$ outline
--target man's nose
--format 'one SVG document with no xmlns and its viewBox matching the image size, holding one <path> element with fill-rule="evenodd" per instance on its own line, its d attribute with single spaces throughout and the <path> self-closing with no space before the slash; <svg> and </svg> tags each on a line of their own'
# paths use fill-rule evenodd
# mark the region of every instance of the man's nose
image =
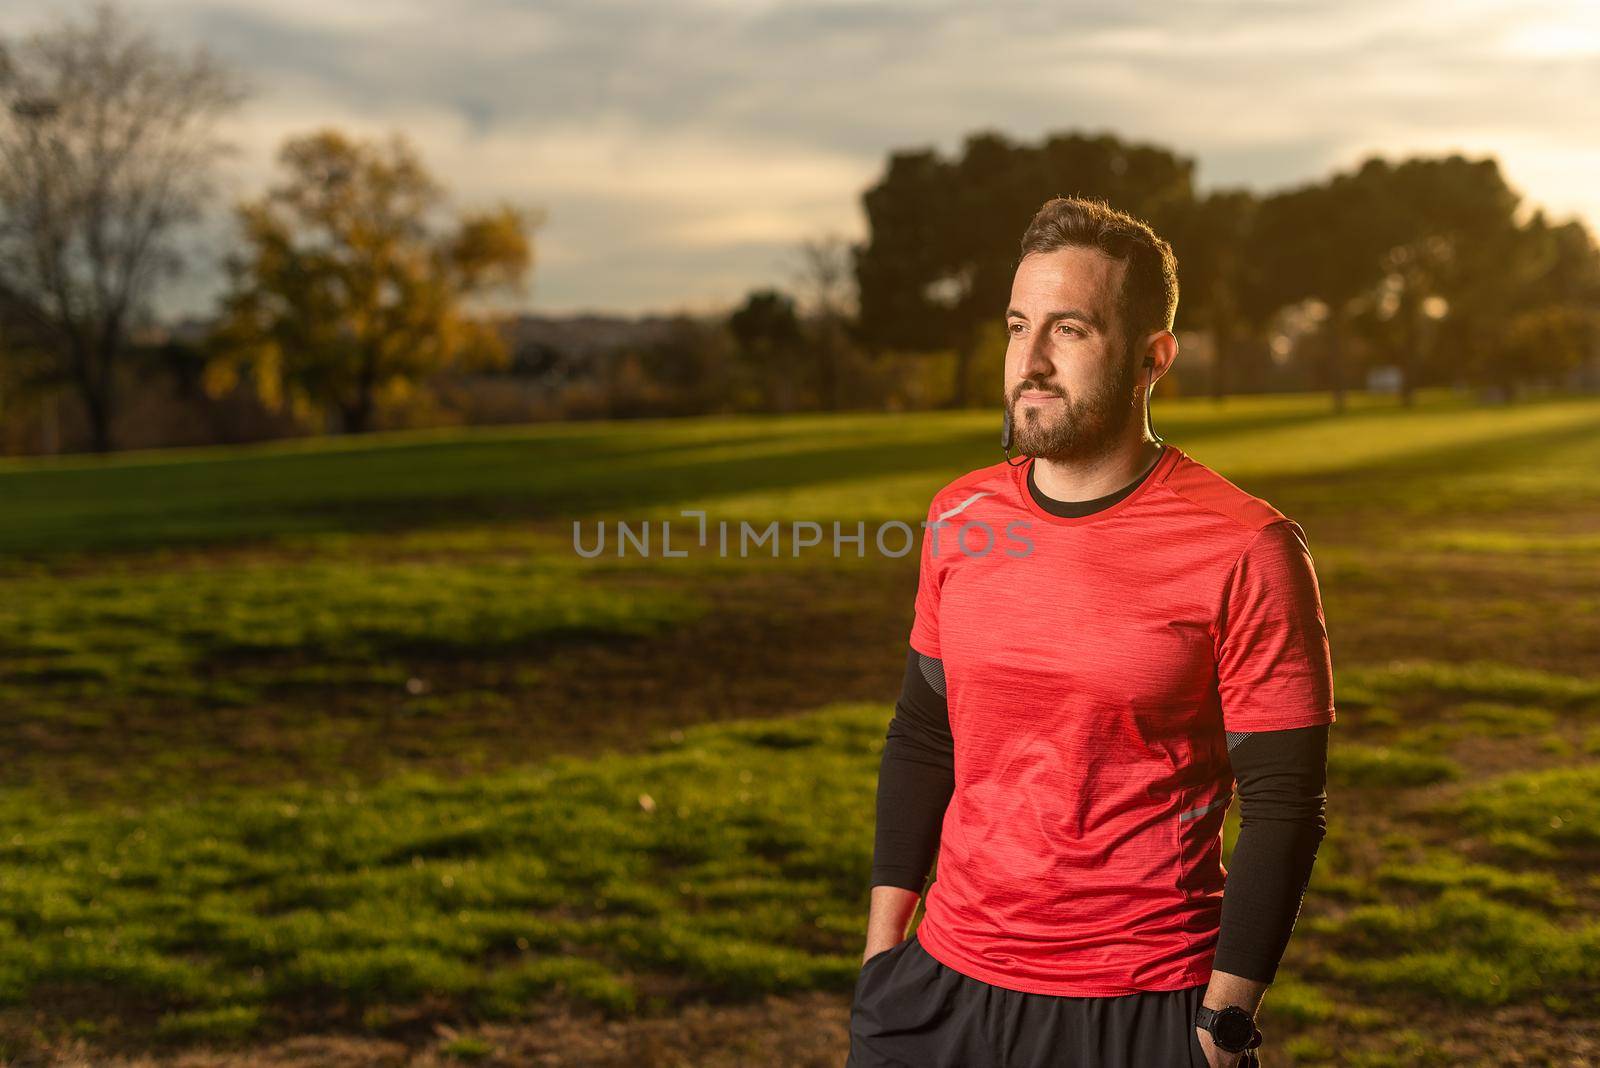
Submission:
<svg viewBox="0 0 1600 1068">
<path fill-rule="evenodd" d="M 1048 355 L 1048 339 L 1046 335 L 1037 334 L 1029 339 L 1025 350 L 1022 371 L 1022 378 L 1048 377 L 1054 369 Z"/>
</svg>

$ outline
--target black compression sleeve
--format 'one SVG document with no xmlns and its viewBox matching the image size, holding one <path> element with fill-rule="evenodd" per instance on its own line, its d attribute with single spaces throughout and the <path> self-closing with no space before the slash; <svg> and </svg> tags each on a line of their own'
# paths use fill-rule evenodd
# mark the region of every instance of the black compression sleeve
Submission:
<svg viewBox="0 0 1600 1068">
<path fill-rule="evenodd" d="M 921 894 L 938 848 L 943 817 L 954 788 L 954 755 L 941 661 L 910 649 L 903 686 L 888 729 L 880 767 L 877 796 L 875 850 L 870 884 L 898 886 Z"/>
<path fill-rule="evenodd" d="M 1316 726 L 1248 733 L 1229 750 L 1240 799 L 1240 828 L 1226 878 L 1218 946 L 1212 966 L 1217 970 L 1261 982 L 1272 982 L 1296 920 L 1326 826 L 1326 766 L 1329 726 Z"/>
</svg>

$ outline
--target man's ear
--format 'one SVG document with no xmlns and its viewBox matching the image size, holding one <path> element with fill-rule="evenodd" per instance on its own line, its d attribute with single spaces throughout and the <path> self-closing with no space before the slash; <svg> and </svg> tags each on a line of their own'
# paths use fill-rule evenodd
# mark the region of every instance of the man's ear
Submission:
<svg viewBox="0 0 1600 1068">
<path fill-rule="evenodd" d="M 1149 334 L 1145 343 L 1145 355 L 1140 367 L 1149 370 L 1151 384 L 1160 379 L 1170 368 L 1178 354 L 1178 344 L 1175 334 L 1168 329 Z"/>
</svg>

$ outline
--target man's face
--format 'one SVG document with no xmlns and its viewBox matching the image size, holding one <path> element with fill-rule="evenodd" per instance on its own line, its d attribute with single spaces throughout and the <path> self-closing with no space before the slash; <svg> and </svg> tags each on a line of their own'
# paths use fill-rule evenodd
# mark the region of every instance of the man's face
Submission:
<svg viewBox="0 0 1600 1068">
<path fill-rule="evenodd" d="M 1013 446 L 1021 453 L 1052 460 L 1083 460 L 1102 456 L 1113 448 L 1138 410 L 1138 352 L 1131 349 L 1122 333 L 1116 302 L 1127 265 L 1093 249 L 1070 247 L 1052 252 L 1027 254 L 1016 269 L 1007 315 L 1008 341 L 1005 365 L 1004 399 L 1013 421 Z"/>
</svg>

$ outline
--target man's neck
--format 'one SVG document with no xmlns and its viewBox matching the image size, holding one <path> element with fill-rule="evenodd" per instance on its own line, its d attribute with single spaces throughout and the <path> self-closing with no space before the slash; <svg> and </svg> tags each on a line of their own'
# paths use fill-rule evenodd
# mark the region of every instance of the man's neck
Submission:
<svg viewBox="0 0 1600 1068">
<path fill-rule="evenodd" d="M 1151 467 L 1161 455 L 1161 443 L 1147 439 L 1138 439 L 1114 451 L 1089 460 L 1051 460 L 1040 458 L 1036 460 L 1033 472 L 1035 483 L 1046 496 L 1059 501 L 1083 501 L 1113 493 L 1137 478 Z"/>
</svg>

